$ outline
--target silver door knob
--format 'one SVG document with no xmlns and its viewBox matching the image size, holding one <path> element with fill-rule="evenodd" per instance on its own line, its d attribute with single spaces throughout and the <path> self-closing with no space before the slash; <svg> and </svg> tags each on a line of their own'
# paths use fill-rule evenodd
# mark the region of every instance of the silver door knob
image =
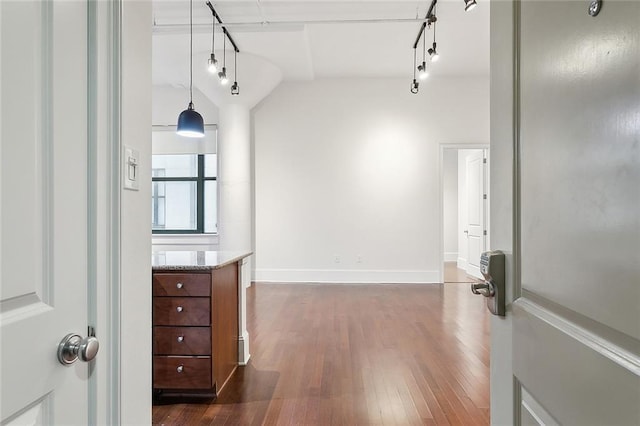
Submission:
<svg viewBox="0 0 640 426">
<path fill-rule="evenodd" d="M 482 295 L 486 297 L 493 297 L 495 294 L 495 288 L 491 282 L 484 282 L 482 283 L 475 283 L 471 284 L 471 290 L 473 294 Z"/>
<path fill-rule="evenodd" d="M 64 365 L 69 365 L 74 363 L 78 359 L 85 362 L 88 362 L 94 359 L 98 352 L 99 348 L 99 342 L 97 338 L 93 336 L 82 337 L 74 333 L 70 333 L 63 338 L 59 345 L 57 354 L 59 362 Z"/>
<path fill-rule="evenodd" d="M 176 309 L 177 312 L 179 313 L 183 311 L 183 307 L 182 306 L 178 306 Z"/>
<path fill-rule="evenodd" d="M 181 283 L 177 283 L 176 285 L 177 289 L 181 289 L 183 288 L 183 284 Z"/>
<path fill-rule="evenodd" d="M 178 336 L 177 338 L 177 342 L 181 343 L 182 342 L 184 341 L 184 336 Z"/>
<path fill-rule="evenodd" d="M 179 365 L 176 369 L 177 373 L 182 373 L 184 371 L 184 367 L 183 365 Z"/>
</svg>

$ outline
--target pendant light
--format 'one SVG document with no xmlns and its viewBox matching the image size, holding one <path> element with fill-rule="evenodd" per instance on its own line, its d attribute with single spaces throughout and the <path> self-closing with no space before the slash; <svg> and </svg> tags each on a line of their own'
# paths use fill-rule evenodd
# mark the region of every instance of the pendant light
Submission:
<svg viewBox="0 0 640 426">
<path fill-rule="evenodd" d="M 469 11 L 475 8 L 477 4 L 476 1 L 477 0 L 464 0 L 465 4 L 465 11 Z"/>
<path fill-rule="evenodd" d="M 215 75 L 218 71 L 217 68 L 218 62 L 215 57 L 215 16 L 213 16 L 212 25 L 212 47 L 210 57 L 208 61 L 208 70 L 210 73 Z"/>
<path fill-rule="evenodd" d="M 423 60 L 421 64 L 417 67 L 419 74 L 419 79 L 423 80 L 427 78 L 429 74 L 428 73 L 427 66 L 425 58 L 426 54 L 426 31 L 427 30 L 423 31 L 423 47 L 422 51 L 423 55 Z"/>
<path fill-rule="evenodd" d="M 237 82 L 237 52 L 234 48 L 234 82 L 232 86 L 231 87 L 231 95 L 235 95 L 233 96 L 239 95 L 240 91 L 239 86 Z"/>
<path fill-rule="evenodd" d="M 181 112 L 178 119 L 177 130 L 177 134 L 181 136 L 192 137 L 204 137 L 204 124 L 202 116 L 194 110 L 193 99 L 193 47 L 193 17 L 192 8 L 193 0 L 190 0 L 190 101 L 187 109 Z"/>
<path fill-rule="evenodd" d="M 432 48 L 429 48 L 428 51 L 430 58 L 431 62 L 437 62 L 439 59 L 439 55 L 436 48 L 436 31 L 437 19 L 433 19 L 433 39 Z M 434 13 L 435 15 L 435 11 L 434 9 Z"/>
<path fill-rule="evenodd" d="M 228 79 L 226 73 L 226 37 L 223 37 L 223 66 L 222 71 L 218 73 L 218 76 L 222 85 L 226 85 L 228 83 Z"/>
<path fill-rule="evenodd" d="M 419 84 L 417 80 L 416 79 L 416 47 L 414 47 L 414 58 L 413 75 L 413 79 L 410 90 L 412 94 L 417 94 L 419 89 Z"/>
</svg>

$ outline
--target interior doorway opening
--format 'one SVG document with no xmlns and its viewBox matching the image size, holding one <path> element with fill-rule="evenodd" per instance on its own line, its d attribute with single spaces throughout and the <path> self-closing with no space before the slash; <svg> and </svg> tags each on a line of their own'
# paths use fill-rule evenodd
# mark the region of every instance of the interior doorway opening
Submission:
<svg viewBox="0 0 640 426">
<path fill-rule="evenodd" d="M 480 281 L 479 260 L 482 252 L 489 250 L 489 176 L 488 172 L 489 150 L 488 145 L 478 144 L 442 144 L 440 154 L 441 204 L 441 283 L 467 283 Z"/>
</svg>

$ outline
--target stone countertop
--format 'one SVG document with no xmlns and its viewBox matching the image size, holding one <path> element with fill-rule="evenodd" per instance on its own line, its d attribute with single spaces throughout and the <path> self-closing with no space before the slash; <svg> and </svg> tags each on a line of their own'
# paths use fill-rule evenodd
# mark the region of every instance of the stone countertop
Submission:
<svg viewBox="0 0 640 426">
<path fill-rule="evenodd" d="M 169 271 L 200 270 L 205 271 L 218 269 L 241 260 L 253 254 L 251 251 L 182 251 L 177 250 L 173 251 L 156 251 L 152 252 L 152 271 Z"/>
</svg>

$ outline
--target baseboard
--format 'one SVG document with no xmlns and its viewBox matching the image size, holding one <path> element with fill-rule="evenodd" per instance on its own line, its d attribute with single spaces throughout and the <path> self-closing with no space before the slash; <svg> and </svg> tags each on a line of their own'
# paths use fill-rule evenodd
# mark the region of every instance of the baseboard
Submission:
<svg viewBox="0 0 640 426">
<path fill-rule="evenodd" d="M 452 262 L 457 261 L 458 257 L 458 252 L 445 252 L 444 255 L 444 261 L 447 262 Z"/>
<path fill-rule="evenodd" d="M 312 283 L 336 283 L 355 284 L 359 283 L 388 284 L 406 283 L 410 284 L 439 283 L 439 271 L 386 270 L 317 270 L 295 269 L 256 269 L 254 276 L 256 282 L 299 283 L 303 282 Z"/>
<path fill-rule="evenodd" d="M 238 352 L 239 356 L 238 365 L 246 365 L 249 361 L 250 357 L 249 348 L 249 336 L 247 331 L 243 335 L 239 336 L 238 341 Z"/>
<path fill-rule="evenodd" d="M 467 260 L 463 258 L 459 257 L 457 259 L 457 268 L 465 270 L 467 269 Z"/>
</svg>

